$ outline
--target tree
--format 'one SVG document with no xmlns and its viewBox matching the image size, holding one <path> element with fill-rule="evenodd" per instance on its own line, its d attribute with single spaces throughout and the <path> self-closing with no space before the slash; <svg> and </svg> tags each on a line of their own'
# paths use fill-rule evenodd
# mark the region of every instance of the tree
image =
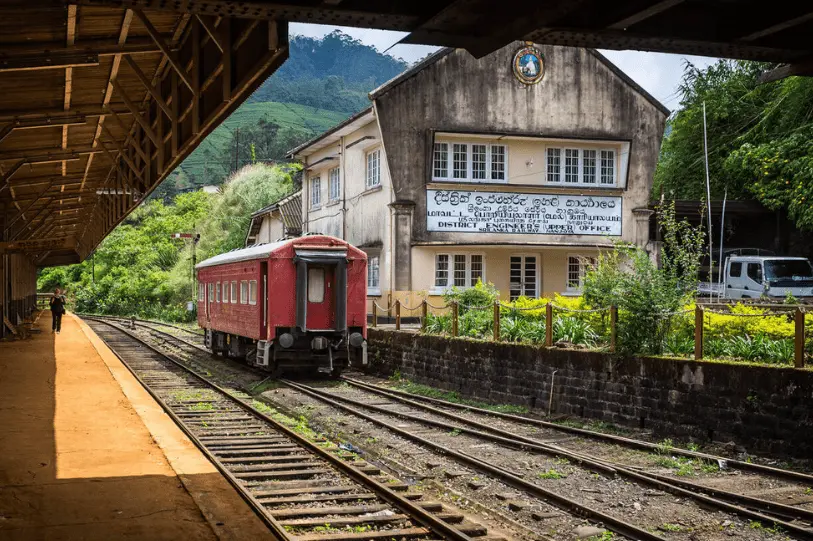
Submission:
<svg viewBox="0 0 813 541">
<path fill-rule="evenodd" d="M 703 124 L 702 109 L 705 102 L 707 114 L 709 161 L 712 197 L 720 199 L 727 188 L 729 199 L 755 199 L 771 209 L 785 209 L 800 229 L 813 230 L 813 208 L 808 204 L 813 197 L 813 106 L 813 81 L 809 78 L 791 77 L 774 83 L 760 84 L 759 78 L 771 65 L 763 63 L 722 60 L 702 71 L 687 63 L 680 91 L 682 95 L 681 108 L 670 120 L 655 178 L 653 198 L 658 199 L 662 193 L 668 198 L 702 199 L 705 195 L 705 177 L 703 151 Z"/>
</svg>

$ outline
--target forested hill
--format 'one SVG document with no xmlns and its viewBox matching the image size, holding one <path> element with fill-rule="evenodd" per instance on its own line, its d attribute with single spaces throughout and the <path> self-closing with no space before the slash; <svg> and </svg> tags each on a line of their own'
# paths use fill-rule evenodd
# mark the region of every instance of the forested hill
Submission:
<svg viewBox="0 0 813 541">
<path fill-rule="evenodd" d="M 339 123 L 356 112 L 369 105 L 368 92 L 402 72 L 409 66 L 405 61 L 383 54 L 339 31 L 335 31 L 321 39 L 295 36 L 290 39 L 290 57 L 282 67 L 258 88 L 253 95 L 204 141 L 158 189 L 157 196 L 169 197 L 181 191 L 206 185 L 220 185 L 231 173 L 252 162 L 282 160 L 288 150 Z"/>
</svg>

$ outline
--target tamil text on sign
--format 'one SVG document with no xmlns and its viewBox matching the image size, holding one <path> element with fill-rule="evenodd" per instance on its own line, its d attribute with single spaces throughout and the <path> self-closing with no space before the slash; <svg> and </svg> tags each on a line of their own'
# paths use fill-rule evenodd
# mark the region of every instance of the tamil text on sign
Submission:
<svg viewBox="0 0 813 541">
<path fill-rule="evenodd" d="M 554 234 L 620 236 L 622 225 L 622 198 L 617 196 L 563 195 L 492 192 L 478 192 L 454 190 L 427 190 L 427 231 L 443 232 L 501 233 L 524 234 Z"/>
</svg>

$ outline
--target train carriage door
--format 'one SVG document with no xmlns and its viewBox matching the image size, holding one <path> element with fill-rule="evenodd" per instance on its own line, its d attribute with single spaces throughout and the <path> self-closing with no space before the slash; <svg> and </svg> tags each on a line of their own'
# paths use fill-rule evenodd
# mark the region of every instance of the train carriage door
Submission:
<svg viewBox="0 0 813 541">
<path fill-rule="evenodd" d="M 325 266 L 309 265 L 307 277 L 307 315 L 306 322 L 309 330 L 326 330 L 335 328 L 335 293 L 336 289 L 335 278 L 335 268 L 331 266 Z"/>
<path fill-rule="evenodd" d="M 302 331 L 327 330 L 337 330 L 342 331 L 346 329 L 347 293 L 347 249 L 308 249 L 304 247 L 296 252 L 295 262 L 297 266 L 296 283 L 296 315 L 297 327 Z"/>
</svg>

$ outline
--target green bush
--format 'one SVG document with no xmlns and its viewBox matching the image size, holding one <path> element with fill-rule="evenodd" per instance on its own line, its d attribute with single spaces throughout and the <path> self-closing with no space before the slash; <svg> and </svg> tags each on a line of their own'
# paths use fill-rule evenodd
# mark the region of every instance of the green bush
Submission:
<svg viewBox="0 0 813 541">
<path fill-rule="evenodd" d="M 450 305 L 456 301 L 459 305 L 459 310 L 461 315 L 470 309 L 481 307 L 491 308 L 499 298 L 499 293 L 496 288 L 492 283 L 483 283 L 479 278 L 474 287 L 468 288 L 464 288 L 452 287 L 444 293 L 445 304 Z"/>
<path fill-rule="evenodd" d="M 764 335 L 751 336 L 746 335 L 727 338 L 714 338 L 706 340 L 704 347 L 704 353 L 707 357 L 714 358 L 742 360 L 753 362 L 784 363 L 792 362 L 794 355 L 794 341 L 789 339 L 773 339 Z"/>
<path fill-rule="evenodd" d="M 564 341 L 579 345 L 583 345 L 589 347 L 595 346 L 599 338 L 598 334 L 594 331 L 589 322 L 571 316 L 569 317 L 561 317 L 554 320 L 553 327 L 553 338 L 555 342 Z"/>
</svg>

